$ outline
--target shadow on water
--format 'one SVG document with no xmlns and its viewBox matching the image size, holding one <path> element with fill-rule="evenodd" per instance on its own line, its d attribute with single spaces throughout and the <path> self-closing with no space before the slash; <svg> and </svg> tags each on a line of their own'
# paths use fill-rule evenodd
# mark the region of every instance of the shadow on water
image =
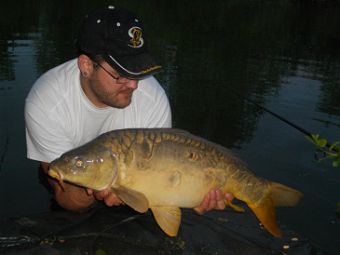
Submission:
<svg viewBox="0 0 340 255">
<path fill-rule="evenodd" d="M 340 224 L 334 213 L 340 192 L 340 170 L 332 168 L 329 162 L 318 164 L 313 161 L 314 147 L 295 130 L 264 112 L 259 108 L 236 97 L 234 91 L 270 109 L 314 133 L 318 133 L 330 140 L 340 140 L 340 1 L 252 1 L 248 0 L 216 1 L 212 4 L 205 1 L 123 1 L 67 1 L 22 1 L 21 5 L 14 1 L 7 1 L 0 10 L 0 190 L 1 216 L 21 215 L 48 210 L 49 196 L 39 182 L 37 176 L 37 163 L 26 159 L 23 114 L 24 100 L 35 79 L 46 70 L 75 56 L 74 39 L 82 16 L 89 10 L 108 3 L 118 4 L 139 13 L 143 19 L 151 42 L 150 48 L 164 66 L 164 71 L 157 76 L 166 90 L 172 104 L 174 126 L 182 128 L 231 148 L 242 157 L 257 174 L 290 185 L 303 191 L 306 195 L 298 207 L 279 210 L 279 219 L 285 224 L 333 253 L 339 251 Z"/>
</svg>

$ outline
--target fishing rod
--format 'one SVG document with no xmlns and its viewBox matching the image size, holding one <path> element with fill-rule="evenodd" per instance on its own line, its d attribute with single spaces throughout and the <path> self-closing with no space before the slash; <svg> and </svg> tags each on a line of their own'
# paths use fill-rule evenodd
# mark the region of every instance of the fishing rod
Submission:
<svg viewBox="0 0 340 255">
<path fill-rule="evenodd" d="M 294 123 L 281 116 L 274 112 L 261 105 L 257 103 L 253 100 L 245 96 L 240 95 L 239 93 L 233 92 L 236 95 L 242 99 L 253 104 L 259 108 L 270 114 L 275 117 L 284 122 L 290 126 L 296 129 L 307 136 L 311 138 L 313 138 L 312 134 L 310 132 Z"/>
<path fill-rule="evenodd" d="M 234 91 L 231 93 L 233 93 L 241 99 L 253 104 L 259 108 L 273 116 L 287 124 L 305 135 L 310 138 L 313 140 L 311 141 L 315 141 L 315 135 L 298 125 L 281 116 L 276 113 L 257 103 L 253 100 L 245 96 L 243 96 L 238 93 Z M 339 153 L 336 149 L 334 145 L 333 146 L 326 141 L 325 146 L 326 147 L 332 152 L 335 153 Z"/>
</svg>

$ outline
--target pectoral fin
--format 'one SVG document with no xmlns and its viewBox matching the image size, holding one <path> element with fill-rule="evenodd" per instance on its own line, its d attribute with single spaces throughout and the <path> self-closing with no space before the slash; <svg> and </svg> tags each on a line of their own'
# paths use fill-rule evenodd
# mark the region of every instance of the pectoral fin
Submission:
<svg viewBox="0 0 340 255">
<path fill-rule="evenodd" d="M 176 207 L 152 207 L 151 209 L 156 220 L 156 221 L 163 231 L 168 235 L 172 237 L 176 236 L 177 235 L 181 220 L 181 212 L 180 208 Z"/>
<path fill-rule="evenodd" d="M 129 206 L 135 210 L 141 213 L 143 213 L 147 211 L 149 207 L 149 203 L 145 195 L 137 191 L 133 190 L 120 186 L 121 187 L 113 188 L 113 190 L 122 201 Z"/>
</svg>

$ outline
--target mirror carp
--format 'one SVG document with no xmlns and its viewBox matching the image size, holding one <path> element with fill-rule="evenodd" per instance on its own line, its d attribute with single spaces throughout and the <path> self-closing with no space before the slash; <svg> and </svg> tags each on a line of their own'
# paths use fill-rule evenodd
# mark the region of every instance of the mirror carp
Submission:
<svg viewBox="0 0 340 255">
<path fill-rule="evenodd" d="M 150 208 L 158 224 L 165 233 L 170 236 L 176 236 L 180 227 L 181 217 L 181 208 L 195 208 L 202 202 L 205 195 L 213 188 L 219 188 L 223 193 L 230 193 L 236 198 L 246 203 L 266 229 L 276 237 L 281 237 L 282 233 L 276 221 L 275 207 L 282 206 L 292 206 L 298 203 L 302 196 L 301 192 L 282 184 L 264 179 L 253 174 L 242 161 L 226 148 L 180 129 L 162 128 L 155 129 L 128 129 L 116 130 L 105 133 L 84 145 L 65 153 L 59 158 L 51 162 L 48 174 L 60 182 L 64 181 L 84 187 L 99 190 L 111 187 L 123 202 L 137 211 L 143 213 Z M 227 200 L 225 204 L 242 213 L 243 208 Z"/>
</svg>

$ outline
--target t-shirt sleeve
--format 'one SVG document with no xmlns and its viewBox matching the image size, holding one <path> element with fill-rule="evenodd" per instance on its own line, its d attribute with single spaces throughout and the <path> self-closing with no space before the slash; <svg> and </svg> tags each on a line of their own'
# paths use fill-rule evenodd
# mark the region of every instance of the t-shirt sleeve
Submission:
<svg viewBox="0 0 340 255">
<path fill-rule="evenodd" d="M 159 95 L 159 96 L 155 102 L 154 106 L 151 108 L 149 117 L 147 121 L 147 127 L 151 128 L 155 127 L 164 128 L 171 128 L 172 126 L 172 119 L 171 110 L 170 106 L 169 101 L 164 91 Z"/>
<path fill-rule="evenodd" d="M 142 123 L 141 127 L 152 128 L 172 128 L 172 120 L 171 109 L 169 101 L 167 96 L 164 90 L 158 82 L 154 77 L 150 77 L 147 81 L 150 87 L 150 91 L 145 92 L 144 99 L 142 105 L 138 111 L 143 111 L 143 113 L 139 112 L 139 116 L 143 118 L 141 121 Z M 146 85 L 145 83 L 140 86 Z"/>
<path fill-rule="evenodd" d="M 53 114 L 45 111 L 36 105 L 31 102 L 26 101 L 25 110 L 26 135 L 27 153 L 27 158 L 35 160 L 45 162 L 50 162 L 58 157 L 63 153 L 68 150 L 72 148 L 72 144 L 67 138 L 63 129 L 58 121 Z"/>
</svg>

